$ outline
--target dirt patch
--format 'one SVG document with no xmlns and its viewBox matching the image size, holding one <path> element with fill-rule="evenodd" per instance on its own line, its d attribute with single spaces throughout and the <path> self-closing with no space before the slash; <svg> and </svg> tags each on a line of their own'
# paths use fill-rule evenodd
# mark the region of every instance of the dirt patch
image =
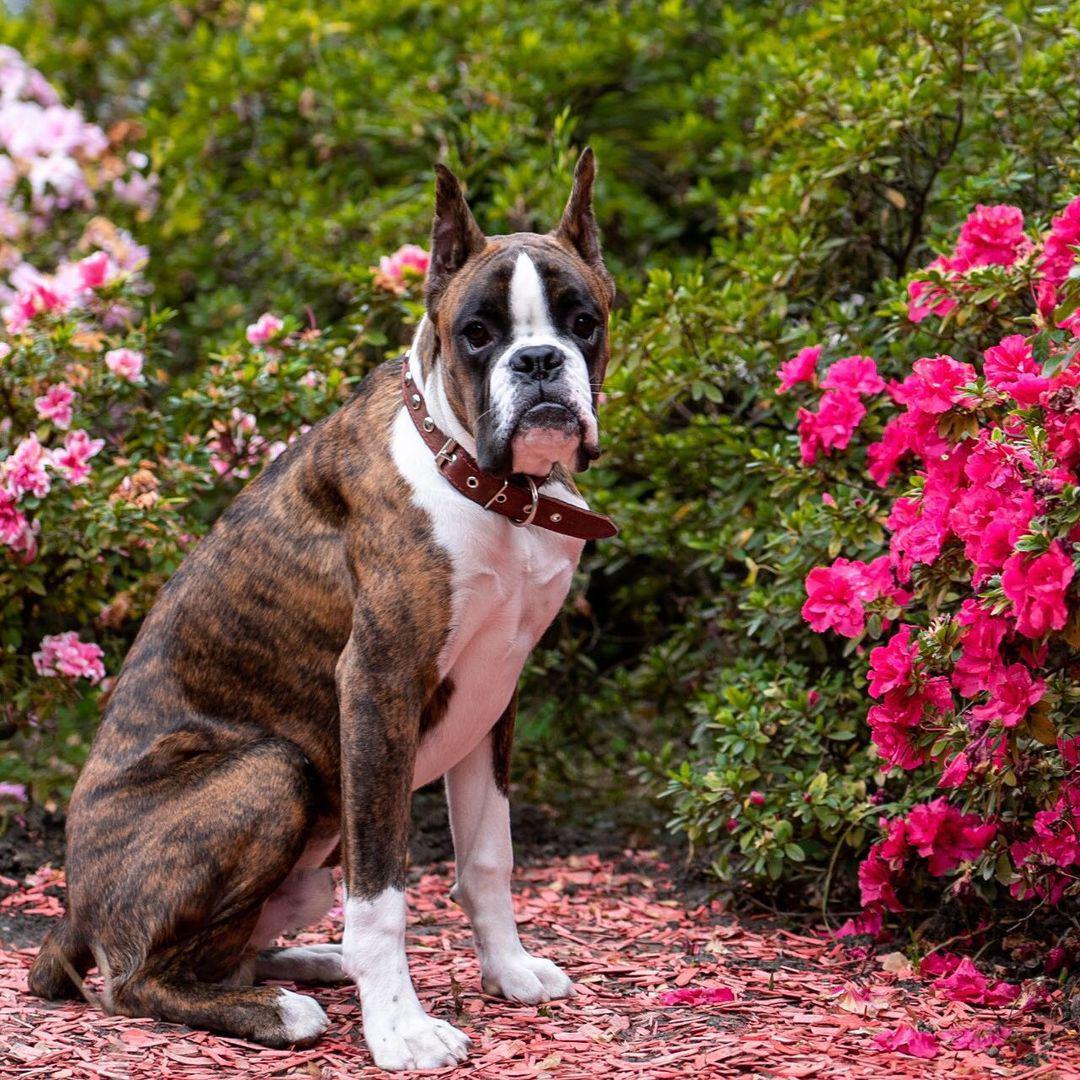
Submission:
<svg viewBox="0 0 1080 1080">
<path fill-rule="evenodd" d="M 0 832 L 0 875 L 11 877 L 23 877 L 49 862 L 59 866 L 63 864 L 65 850 L 64 817 L 62 813 L 47 811 L 35 805 L 24 811 L 9 816 L 7 828 Z M 3 888 L 0 884 L 0 896 Z"/>
</svg>

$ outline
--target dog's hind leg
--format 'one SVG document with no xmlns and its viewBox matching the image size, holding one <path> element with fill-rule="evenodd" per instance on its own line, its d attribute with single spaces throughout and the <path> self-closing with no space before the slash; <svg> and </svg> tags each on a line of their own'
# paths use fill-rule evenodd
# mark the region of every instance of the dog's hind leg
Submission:
<svg viewBox="0 0 1080 1080">
<path fill-rule="evenodd" d="M 277 987 L 232 987 L 200 982 L 151 976 L 138 976 L 126 983 L 115 999 L 116 1010 L 127 1015 L 152 1016 L 169 1022 L 185 1024 L 191 1027 L 223 1032 L 276 1048 L 313 1041 L 326 1030 L 328 1020 L 323 1008 L 312 998 Z"/>
<path fill-rule="evenodd" d="M 313 945 L 267 949 L 260 953 L 255 963 L 255 978 L 259 980 L 270 979 L 319 984 L 330 984 L 347 981 L 349 977 L 344 973 L 342 965 L 342 946 L 338 944 L 317 944 Z"/>
<path fill-rule="evenodd" d="M 64 916 L 60 919 L 47 936 L 30 970 L 27 989 L 34 995 L 50 1000 L 79 997 L 82 978 L 93 963 L 90 951 L 74 929 L 68 917 Z"/>
<path fill-rule="evenodd" d="M 99 819 L 113 822 L 123 846 L 117 862 L 106 864 L 99 852 L 114 851 L 115 838 L 95 845 L 95 835 L 76 832 L 70 849 L 78 863 L 72 910 L 93 933 L 90 945 L 105 978 L 105 1006 L 122 1015 L 146 1016 L 236 1035 L 275 1047 L 315 1039 L 327 1026 L 326 1014 L 315 1001 L 281 988 L 244 986 L 241 974 L 254 966 L 253 936 L 267 901 L 280 890 L 310 844 L 319 815 L 316 781 L 310 762 L 296 745 L 284 739 L 266 738 L 178 764 L 159 784 L 129 785 L 94 806 Z"/>
</svg>

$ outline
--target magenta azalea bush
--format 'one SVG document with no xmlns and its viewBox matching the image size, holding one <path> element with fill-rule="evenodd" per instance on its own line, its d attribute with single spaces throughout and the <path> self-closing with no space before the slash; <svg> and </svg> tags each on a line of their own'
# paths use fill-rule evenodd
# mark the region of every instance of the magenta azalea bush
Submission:
<svg viewBox="0 0 1080 1080">
<path fill-rule="evenodd" d="M 882 833 L 858 868 L 864 914 L 847 932 L 879 930 L 885 912 L 902 912 L 920 878 L 944 879 L 953 895 L 991 898 L 1000 887 L 1018 902 L 1057 904 L 1080 894 L 1080 725 L 1077 720 L 1080 592 L 1076 570 L 1080 535 L 1080 197 L 1067 205 L 1041 237 L 1028 228 L 1016 206 L 978 206 L 963 225 L 955 250 L 934 260 L 909 286 L 908 319 L 933 321 L 940 352 L 916 359 L 903 380 L 886 382 L 872 357 L 850 356 L 829 360 L 820 347 L 806 348 L 780 368 L 780 392 L 799 395 L 798 432 L 802 463 L 825 469 L 847 455 L 863 453 L 865 473 L 887 496 L 881 514 L 887 550 L 872 560 L 838 557 L 808 573 L 803 616 L 815 632 L 848 638 L 866 659 L 867 723 L 884 773 L 928 769 L 940 794 L 880 821 Z"/>
</svg>

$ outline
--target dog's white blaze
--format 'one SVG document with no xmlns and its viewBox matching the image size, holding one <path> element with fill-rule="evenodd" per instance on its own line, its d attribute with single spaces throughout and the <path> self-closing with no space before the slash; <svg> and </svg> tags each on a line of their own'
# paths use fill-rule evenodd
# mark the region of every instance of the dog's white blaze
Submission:
<svg viewBox="0 0 1080 1080">
<path fill-rule="evenodd" d="M 518 936 L 509 886 L 513 861 L 508 800 L 495 785 L 492 764 L 492 743 L 490 733 L 466 758 L 447 773 L 446 784 L 456 863 L 457 881 L 452 894 L 469 916 L 481 969 L 482 983 L 486 991 L 531 1004 L 566 996 L 571 992 L 571 981 L 554 963 L 527 954 Z"/>
<path fill-rule="evenodd" d="M 392 1070 L 440 1068 L 465 1059 L 469 1042 L 466 1036 L 448 1024 L 428 1016 L 417 998 L 409 973 L 405 949 L 406 905 L 404 891 L 389 887 L 371 900 L 348 898 L 345 907 L 345 925 L 342 949 L 342 965 L 347 975 L 356 981 L 360 995 L 365 1039 L 378 1067 Z"/>
<path fill-rule="evenodd" d="M 511 322 L 510 341 L 494 363 L 489 378 L 490 397 L 498 431 L 504 432 L 513 421 L 514 389 L 514 376 L 509 366 L 510 357 L 520 348 L 546 345 L 556 348 L 566 357 L 564 376 L 572 404 L 583 425 L 586 443 L 595 445 L 597 438 L 597 424 L 592 408 L 592 397 L 587 364 L 579 347 L 572 339 L 557 332 L 552 320 L 543 283 L 534 263 L 526 252 L 521 252 L 516 260 L 510 282 L 509 307 Z"/>
<path fill-rule="evenodd" d="M 436 542 L 449 555 L 452 571 L 451 632 L 439 658 L 439 677 L 450 676 L 455 688 L 445 716 L 422 743 L 418 752 L 413 781 L 414 789 L 436 779 L 461 760 L 486 736 L 509 702 L 524 662 L 564 601 L 584 543 L 537 527 L 515 528 L 507 518 L 485 510 L 456 491 L 441 474 L 431 453 L 402 407 L 393 425 L 391 450 L 395 465 L 411 486 L 413 502 L 429 513 Z M 472 442 L 454 417 L 441 392 L 441 361 L 436 362 L 423 388 L 434 423 L 472 452 Z M 556 480 L 542 486 L 542 492 L 585 507 L 585 502 Z M 414 357 L 412 369 L 416 377 L 418 365 Z"/>
</svg>

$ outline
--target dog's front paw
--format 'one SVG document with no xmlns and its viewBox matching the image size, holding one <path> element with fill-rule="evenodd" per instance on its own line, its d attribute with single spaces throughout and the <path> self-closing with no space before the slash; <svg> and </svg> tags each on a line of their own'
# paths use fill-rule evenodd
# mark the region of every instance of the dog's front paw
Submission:
<svg viewBox="0 0 1080 1080">
<path fill-rule="evenodd" d="M 561 998 L 571 997 L 575 994 L 571 980 L 557 965 L 546 959 L 533 956 L 523 951 L 520 955 L 486 964 L 482 972 L 482 984 L 484 992 L 525 1004 L 537 1004 Z"/>
<path fill-rule="evenodd" d="M 397 1071 L 435 1069 L 460 1063 L 467 1058 L 471 1041 L 467 1035 L 445 1022 L 434 1018 L 421 1011 L 414 1014 L 364 1017 L 364 1036 L 376 1065 L 384 1070 Z"/>
</svg>

